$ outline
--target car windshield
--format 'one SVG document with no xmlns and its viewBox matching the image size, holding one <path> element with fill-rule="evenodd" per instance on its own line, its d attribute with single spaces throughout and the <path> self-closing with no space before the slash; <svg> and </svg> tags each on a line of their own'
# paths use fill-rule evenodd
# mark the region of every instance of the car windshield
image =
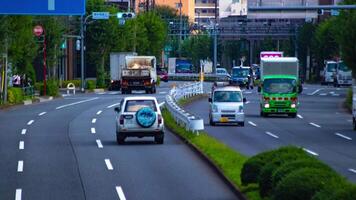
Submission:
<svg viewBox="0 0 356 200">
<path fill-rule="evenodd" d="M 232 75 L 235 77 L 246 77 L 248 76 L 250 71 L 249 69 L 240 68 L 236 68 L 232 70 Z"/>
<path fill-rule="evenodd" d="M 215 91 L 214 94 L 214 102 L 240 102 L 242 101 L 242 97 L 241 92 L 233 91 Z"/>
<path fill-rule="evenodd" d="M 126 112 L 136 112 L 140 109 L 146 107 L 148 107 L 155 111 L 157 111 L 154 100 L 130 100 L 126 102 L 125 111 Z"/>
<path fill-rule="evenodd" d="M 340 63 L 339 64 L 339 70 L 344 72 L 348 72 L 352 70 L 350 69 L 342 62 Z"/>
<path fill-rule="evenodd" d="M 285 93 L 292 93 L 296 90 L 293 89 L 296 87 L 296 81 L 293 79 L 288 79 L 284 78 L 286 79 L 268 79 L 264 80 L 263 84 L 263 88 L 264 92 L 272 94 Z"/>
<path fill-rule="evenodd" d="M 336 71 L 336 69 L 337 65 L 333 63 L 329 63 L 328 65 L 327 63 L 327 70 L 328 72 L 332 72 Z"/>
</svg>

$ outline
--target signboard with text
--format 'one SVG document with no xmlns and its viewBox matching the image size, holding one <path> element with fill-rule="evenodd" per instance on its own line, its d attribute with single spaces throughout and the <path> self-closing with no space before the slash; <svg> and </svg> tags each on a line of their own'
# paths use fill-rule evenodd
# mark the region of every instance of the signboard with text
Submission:
<svg viewBox="0 0 356 200">
<path fill-rule="evenodd" d="M 13 15 L 85 15 L 85 0 L 0 0 L 0 14 Z"/>
</svg>

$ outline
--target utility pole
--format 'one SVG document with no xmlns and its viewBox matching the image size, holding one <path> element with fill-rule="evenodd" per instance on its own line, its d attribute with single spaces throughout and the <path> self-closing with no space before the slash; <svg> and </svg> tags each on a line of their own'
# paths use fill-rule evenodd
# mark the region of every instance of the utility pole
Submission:
<svg viewBox="0 0 356 200">
<path fill-rule="evenodd" d="M 217 4 L 218 0 L 215 0 L 215 20 L 213 29 L 214 43 L 214 57 L 213 74 L 217 73 L 216 72 L 217 64 L 217 29 L 216 29 L 218 18 L 218 13 Z"/>
<path fill-rule="evenodd" d="M 181 52 L 182 48 L 181 50 L 182 36 L 182 31 L 183 27 L 182 20 L 182 0 L 180 0 L 179 5 L 180 18 L 180 22 L 179 37 L 179 57 L 183 56 L 182 55 Z"/>
<path fill-rule="evenodd" d="M 84 78 L 84 63 L 85 65 L 84 60 L 84 22 L 85 24 L 84 20 L 84 16 L 82 15 L 80 19 L 81 21 L 80 35 L 81 41 L 81 91 L 84 92 L 84 85 L 85 87 Z"/>
</svg>

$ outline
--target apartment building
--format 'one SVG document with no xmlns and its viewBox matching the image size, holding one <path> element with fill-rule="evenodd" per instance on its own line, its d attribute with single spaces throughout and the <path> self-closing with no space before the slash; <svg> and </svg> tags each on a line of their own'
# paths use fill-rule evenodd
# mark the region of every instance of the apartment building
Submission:
<svg viewBox="0 0 356 200">
<path fill-rule="evenodd" d="M 186 16 L 188 16 L 190 21 L 194 21 L 195 17 L 194 11 L 194 7 L 195 3 L 194 0 L 155 0 L 155 5 L 166 5 L 171 7 L 177 9 L 178 13 L 179 11 L 179 5 L 181 2 L 182 6 L 182 14 Z"/>
<path fill-rule="evenodd" d="M 195 22 L 199 23 L 200 24 L 209 24 L 212 19 L 215 19 L 216 16 L 219 17 L 219 5 L 219 0 L 195 0 Z M 221 0 L 220 2 L 222 2 L 225 0 Z"/>
</svg>

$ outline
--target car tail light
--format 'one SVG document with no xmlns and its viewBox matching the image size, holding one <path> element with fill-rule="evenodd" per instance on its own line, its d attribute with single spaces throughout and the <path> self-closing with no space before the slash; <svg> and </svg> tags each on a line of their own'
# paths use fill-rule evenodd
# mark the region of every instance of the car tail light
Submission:
<svg viewBox="0 0 356 200">
<path fill-rule="evenodd" d="M 124 116 L 122 115 L 120 115 L 119 122 L 120 125 L 123 125 L 124 123 Z"/>
<path fill-rule="evenodd" d="M 123 86 L 128 86 L 128 81 L 127 80 L 123 80 L 122 83 Z"/>
<path fill-rule="evenodd" d="M 144 85 L 147 86 L 151 85 L 150 81 L 148 80 L 146 81 L 144 81 Z"/>
<path fill-rule="evenodd" d="M 159 113 L 158 116 L 158 125 L 162 124 L 162 117 Z"/>
</svg>

